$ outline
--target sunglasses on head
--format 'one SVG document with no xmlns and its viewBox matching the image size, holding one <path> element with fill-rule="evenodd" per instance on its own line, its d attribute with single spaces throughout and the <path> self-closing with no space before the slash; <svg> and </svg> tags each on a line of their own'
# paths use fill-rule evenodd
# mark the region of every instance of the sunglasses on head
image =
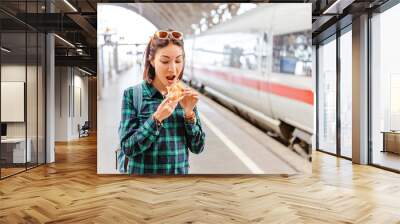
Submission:
<svg viewBox="0 0 400 224">
<path fill-rule="evenodd" d="M 155 33 L 155 36 L 160 39 L 168 39 L 170 38 L 178 40 L 182 40 L 183 38 L 183 33 L 178 31 L 168 31 L 160 30 Z"/>
</svg>

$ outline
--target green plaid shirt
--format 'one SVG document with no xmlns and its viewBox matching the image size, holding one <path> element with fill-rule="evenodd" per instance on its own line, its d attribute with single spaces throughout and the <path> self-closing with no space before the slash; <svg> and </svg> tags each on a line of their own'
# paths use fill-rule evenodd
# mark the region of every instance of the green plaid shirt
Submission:
<svg viewBox="0 0 400 224">
<path fill-rule="evenodd" d="M 127 155 L 129 159 L 128 168 L 128 173 L 133 174 L 187 174 L 189 166 L 188 159 L 189 154 L 188 150 L 196 154 L 200 153 L 204 150 L 205 135 L 202 129 L 199 116 L 196 107 L 194 110 L 197 120 L 194 124 L 184 120 L 184 109 L 178 104 L 174 112 L 162 122 L 164 126 L 158 128 L 152 116 L 163 99 L 163 96 L 153 86 L 145 81 L 141 84 L 143 97 L 141 111 L 138 113 L 133 105 L 132 100 L 136 99 L 133 95 L 133 87 L 126 89 L 123 96 L 121 120 L 119 128 L 120 146 L 123 152 L 132 151 L 132 153 Z"/>
</svg>

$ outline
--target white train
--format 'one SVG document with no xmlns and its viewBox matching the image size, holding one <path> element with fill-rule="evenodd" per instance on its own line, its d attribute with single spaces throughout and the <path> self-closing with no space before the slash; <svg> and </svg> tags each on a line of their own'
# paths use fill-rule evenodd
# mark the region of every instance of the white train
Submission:
<svg viewBox="0 0 400 224">
<path fill-rule="evenodd" d="M 185 39 L 186 64 L 184 80 L 188 82 L 193 86 L 200 88 L 233 110 L 238 112 L 261 127 L 271 131 L 291 145 L 296 151 L 304 153 L 310 158 L 311 138 L 313 131 L 314 98 L 311 71 L 312 64 L 311 31 L 311 4 L 278 4 L 265 4 L 225 22 L 215 26 L 197 36 Z"/>
</svg>

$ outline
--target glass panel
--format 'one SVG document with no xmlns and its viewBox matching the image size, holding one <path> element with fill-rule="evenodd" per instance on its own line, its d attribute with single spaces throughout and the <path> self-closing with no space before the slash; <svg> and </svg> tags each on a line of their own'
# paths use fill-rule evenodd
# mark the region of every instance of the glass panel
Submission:
<svg viewBox="0 0 400 224">
<path fill-rule="evenodd" d="M 1 33 L 1 48 L 7 50 L 1 50 L 1 118 L 3 129 L 1 144 L 1 154 L 2 178 L 24 170 L 25 170 L 26 160 L 29 160 L 31 151 L 26 151 L 26 133 L 25 110 L 26 71 L 26 35 L 24 31 L 19 33 Z"/>
<path fill-rule="evenodd" d="M 45 159 L 44 150 L 45 106 L 44 102 L 45 96 L 44 74 L 45 54 L 44 48 L 45 44 L 45 36 L 39 33 L 31 27 L 23 23 L 4 14 L 0 13 L 0 19 L 7 19 L 7 23 L 2 23 L 1 30 L 1 56 L 1 85 L 2 101 L 0 109 L 2 113 L 2 143 L 0 149 L 2 153 L 0 157 L 1 177 L 4 177 L 37 165 L 38 163 L 43 163 Z M 32 25 L 38 22 L 33 20 L 38 17 L 27 14 L 33 18 L 26 17 L 25 12 L 30 13 L 43 13 L 45 10 L 45 0 L 40 1 L 1 1 L 0 6 L 8 11 L 13 13 L 17 18 L 29 20 Z"/>
<path fill-rule="evenodd" d="M 350 31 L 340 36 L 340 61 L 341 65 L 340 92 L 340 104 L 341 134 L 341 155 L 347 157 L 352 158 L 352 32 Z"/>
<path fill-rule="evenodd" d="M 38 66 L 37 68 L 38 60 L 38 35 L 36 30 L 27 30 L 27 96 L 27 136 L 28 150 L 30 147 L 31 154 L 30 162 L 27 163 L 27 167 L 29 168 L 37 166 L 38 154 L 38 143 L 37 139 L 38 125 L 38 99 L 37 101 L 38 95 Z M 27 2 L 27 7 L 26 11 L 31 14 L 39 11 L 39 6 L 37 0 L 32 2 Z M 36 24 L 38 21 L 36 16 L 30 19 L 31 24 Z"/>
<path fill-rule="evenodd" d="M 399 101 L 400 91 L 400 65 L 398 61 L 398 52 L 400 52 L 400 44 L 398 41 L 400 37 L 400 33 L 393 27 L 398 27 L 398 21 L 400 21 L 400 3 L 392 8 L 380 14 L 376 15 L 372 18 L 372 78 L 371 82 L 372 88 L 372 110 L 371 114 L 372 122 L 372 163 L 393 169 L 400 170 L 400 105 Z"/>
<path fill-rule="evenodd" d="M 318 110 L 319 116 L 319 149 L 325 151 L 332 153 L 336 153 L 336 39 L 325 44 L 320 46 L 318 50 L 319 64 L 318 74 L 319 86 L 319 106 Z"/>
<path fill-rule="evenodd" d="M 38 163 L 41 164 L 45 163 L 45 61 L 46 57 L 45 46 L 45 34 L 39 34 L 38 37 L 39 38 L 38 43 L 38 56 L 39 60 L 38 67 Z"/>
<path fill-rule="evenodd" d="M 27 133 L 28 151 L 30 147 L 31 154 L 30 152 L 31 159 L 29 157 L 27 167 L 32 167 L 37 165 L 37 156 L 38 158 L 37 149 L 37 120 L 37 89 L 37 75 L 38 71 L 37 65 L 38 61 L 37 52 L 38 38 L 36 32 L 27 32 L 28 43 L 28 48 L 27 79 Z"/>
</svg>

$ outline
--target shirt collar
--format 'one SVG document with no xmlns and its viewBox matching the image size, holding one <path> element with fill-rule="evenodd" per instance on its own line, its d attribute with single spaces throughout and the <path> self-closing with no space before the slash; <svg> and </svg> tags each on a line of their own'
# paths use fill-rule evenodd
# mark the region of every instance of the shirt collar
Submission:
<svg viewBox="0 0 400 224">
<path fill-rule="evenodd" d="M 162 94 L 150 83 L 149 83 L 146 81 L 144 81 L 143 84 L 144 89 L 148 97 L 152 98 L 155 97 L 159 98 L 163 98 Z"/>
</svg>

